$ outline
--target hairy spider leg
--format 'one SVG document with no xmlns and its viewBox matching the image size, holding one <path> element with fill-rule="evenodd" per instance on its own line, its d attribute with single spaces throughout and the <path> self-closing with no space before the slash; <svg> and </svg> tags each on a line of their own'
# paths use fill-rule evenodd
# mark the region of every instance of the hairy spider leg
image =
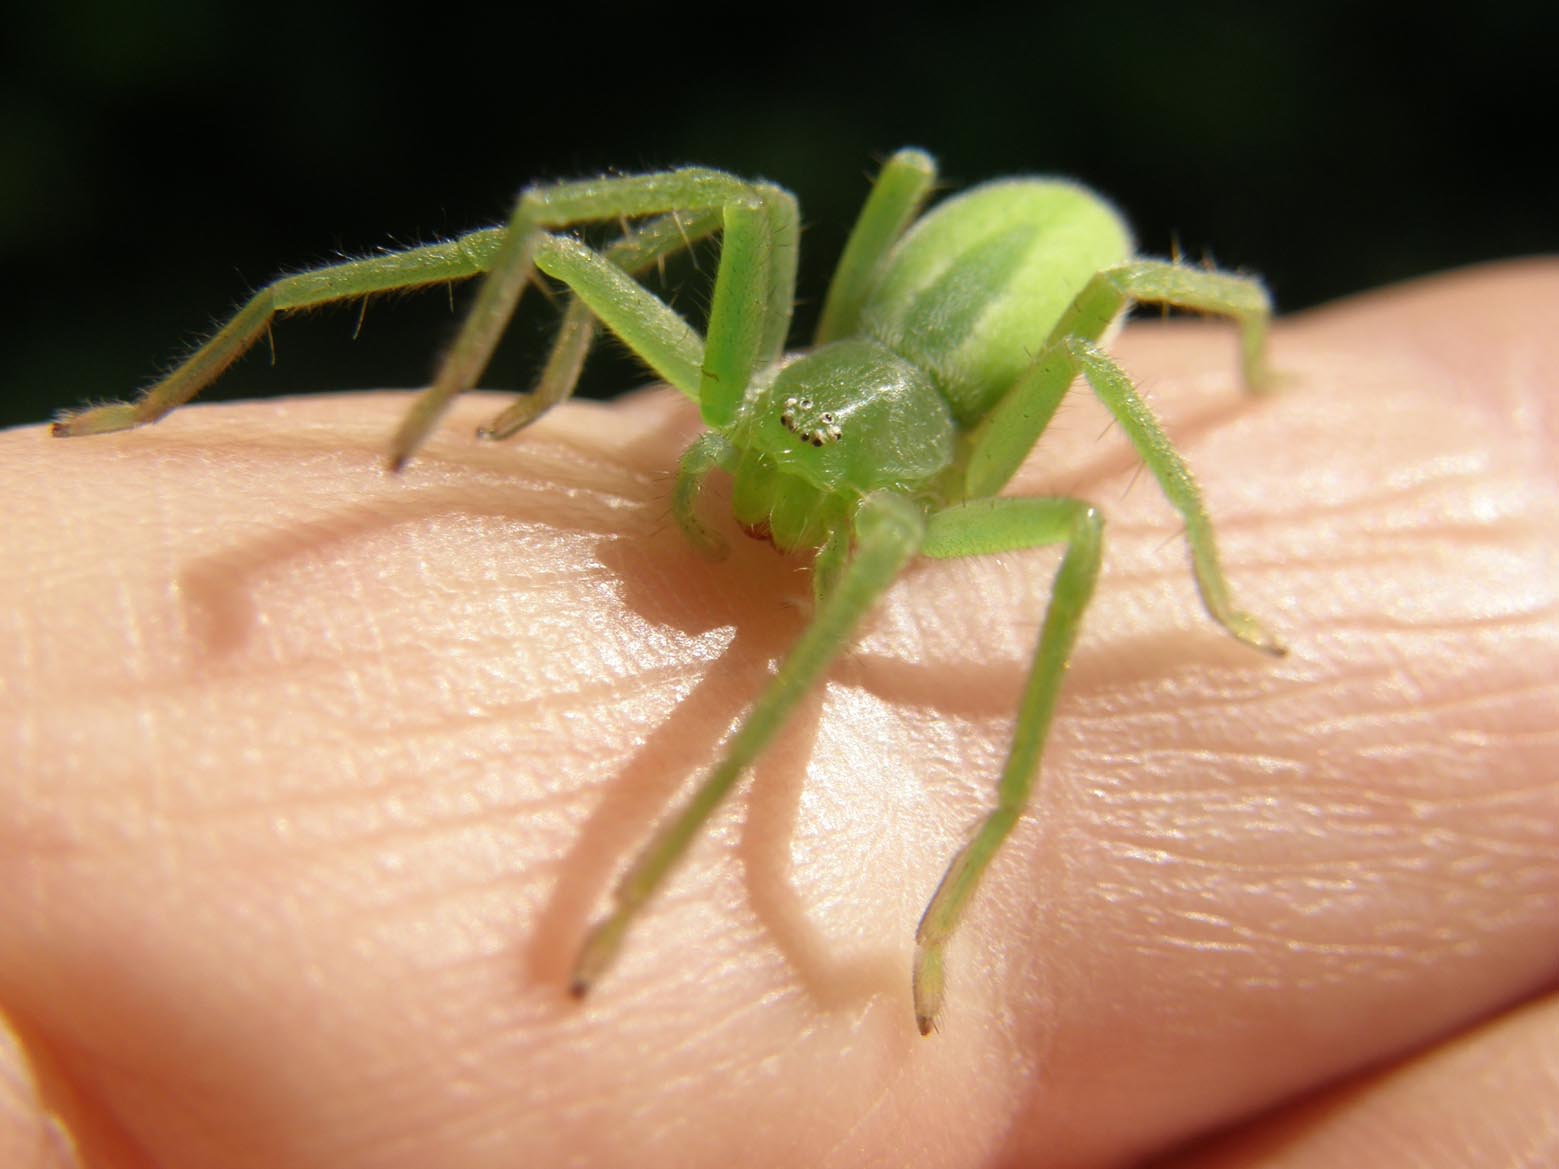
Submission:
<svg viewBox="0 0 1559 1169">
<path fill-rule="evenodd" d="M 685 803 L 661 824 L 613 890 L 611 911 L 591 928 L 580 951 L 570 982 L 574 994 L 583 996 L 611 965 L 631 924 L 688 849 L 707 820 L 755 760 L 766 749 L 796 706 L 850 642 L 857 625 L 920 549 L 926 522 L 919 507 L 899 494 L 879 493 L 865 497 L 852 515 L 854 551 L 823 603 L 725 748 L 724 755 Z"/>
<path fill-rule="evenodd" d="M 688 447 L 680 460 L 671 503 L 672 516 L 684 535 L 696 549 L 711 560 L 721 560 L 729 551 L 727 542 L 703 522 L 697 514 L 697 502 L 707 476 L 716 468 L 731 469 L 737 453 L 730 442 L 718 431 L 707 431 Z"/>
<path fill-rule="evenodd" d="M 468 279 L 484 272 L 500 249 L 503 232 L 499 227 L 472 232 L 450 241 L 366 259 L 350 261 L 280 277 L 256 292 L 215 335 L 205 342 L 176 369 L 143 392 L 134 403 L 116 403 L 61 414 L 51 428 L 58 437 L 112 432 L 152 423 L 194 397 L 264 335 L 277 315 L 370 295 Z"/>
<path fill-rule="evenodd" d="M 993 495 L 1009 481 L 1052 417 L 1060 401 L 1080 373 L 1113 416 L 1184 521 L 1198 591 L 1209 615 L 1240 641 L 1275 656 L 1286 652 L 1280 641 L 1251 616 L 1235 606 L 1220 564 L 1213 528 L 1195 480 L 1164 431 L 1123 370 L 1094 343 L 1130 300 L 1158 302 L 1231 316 L 1241 324 L 1244 378 L 1252 390 L 1266 385 L 1270 378 L 1265 361 L 1265 341 L 1270 309 L 1265 292 L 1256 281 L 1153 261 L 1138 261 L 1096 275 L 1054 329 L 1046 348 L 971 433 L 964 473 L 963 498 L 976 499 Z"/>
<path fill-rule="evenodd" d="M 486 271 L 499 251 L 504 229 L 489 227 L 452 240 L 361 260 L 349 261 L 278 278 L 253 295 L 226 324 L 167 376 L 147 389 L 135 402 L 114 404 L 62 414 L 52 427 L 55 435 L 65 437 L 109 432 L 150 424 L 197 395 L 265 334 L 276 316 L 391 291 L 401 291 L 471 279 Z M 483 429 L 484 436 L 505 437 L 572 392 L 594 331 L 594 318 L 586 309 L 570 304 L 536 389 Z M 719 229 L 718 211 L 705 211 L 681 217 L 663 216 L 613 242 L 604 251 L 608 259 L 630 272 L 640 272 Z M 514 418 L 523 407 L 530 413 L 516 424 Z"/>
<path fill-rule="evenodd" d="M 416 399 L 391 444 L 391 468 L 403 465 L 453 397 L 475 383 L 513 312 L 536 260 L 547 231 L 587 222 L 719 209 L 723 235 L 706 343 L 679 341 L 673 370 L 656 369 L 681 391 L 697 398 L 706 425 L 728 424 L 754 367 L 777 357 L 783 346 L 793 299 L 799 218 L 793 196 L 772 184 L 748 182 L 706 167 L 534 187 L 521 194 L 478 295 L 432 384 Z M 603 321 L 623 335 L 613 317 L 636 321 L 649 306 L 636 296 L 627 310 L 616 312 L 620 285 L 606 290 L 606 301 L 595 303 L 579 288 L 573 290 Z M 689 385 L 685 376 L 689 361 L 701 371 L 697 385 Z M 666 329 L 658 325 L 653 331 L 666 341 Z M 633 336 L 622 339 L 639 353 Z"/>
<path fill-rule="evenodd" d="M 851 232 L 828 289 L 813 344 L 817 346 L 858 333 L 860 313 L 892 247 L 918 215 L 936 180 L 936 162 L 922 150 L 907 149 L 896 152 L 879 173 Z"/>
<path fill-rule="evenodd" d="M 510 406 L 478 429 L 478 437 L 495 440 L 508 438 L 572 395 L 580 376 L 586 356 L 598 332 L 598 319 L 578 297 L 570 296 L 542 371 L 530 391 L 519 396 Z M 603 250 L 603 258 L 635 277 L 719 230 L 722 216 L 716 207 L 691 212 L 666 214 L 628 231 Z"/>
<path fill-rule="evenodd" d="M 944 948 L 996 852 L 1030 801 L 1065 670 L 1098 576 L 1102 549 L 1102 519 L 1095 506 L 1069 498 L 978 499 L 931 515 L 921 552 L 930 557 L 943 559 L 996 554 L 1062 543 L 1067 547 L 1054 581 L 1032 666 L 1021 697 L 1009 755 L 997 785 L 997 802 L 949 865 L 917 928 L 912 983 L 916 1020 L 922 1035 L 933 1030 L 944 996 Z"/>
</svg>

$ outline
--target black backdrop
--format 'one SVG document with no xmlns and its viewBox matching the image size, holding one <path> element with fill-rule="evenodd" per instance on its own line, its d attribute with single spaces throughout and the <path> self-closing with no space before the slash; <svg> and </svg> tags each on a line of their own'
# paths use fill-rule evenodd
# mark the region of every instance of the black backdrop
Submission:
<svg viewBox="0 0 1559 1169">
<path fill-rule="evenodd" d="M 936 18 L 837 10 L 647 6 L 514 9 L 498 20 L 435 4 L 399 21 L 378 7 L 204 0 L 96 0 L 9 13 L 0 69 L 0 423 L 39 421 L 57 406 L 131 393 L 246 293 L 279 271 L 497 221 L 524 181 L 697 161 L 780 181 L 799 193 L 806 222 L 801 293 L 814 307 L 876 161 L 901 144 L 926 146 L 954 184 L 1020 171 L 1073 174 L 1111 195 L 1134 221 L 1146 253 L 1183 252 L 1264 273 L 1284 310 L 1463 263 L 1559 248 L 1552 167 L 1559 18 L 1539 4 L 1459 5 L 1456 25 L 1437 23 L 1426 8 L 1410 23 L 1368 3 L 1084 4 L 1014 13 L 945 4 Z M 333 310 L 277 328 L 278 366 L 256 354 L 231 372 L 214 398 L 316 388 L 420 385 L 452 327 L 447 297 L 433 293 L 374 304 L 354 344 L 355 310 Z M 483 384 L 520 385 L 536 358 L 537 328 L 520 327 Z M 640 374 L 608 363 L 595 368 L 596 391 L 633 385 Z"/>
</svg>

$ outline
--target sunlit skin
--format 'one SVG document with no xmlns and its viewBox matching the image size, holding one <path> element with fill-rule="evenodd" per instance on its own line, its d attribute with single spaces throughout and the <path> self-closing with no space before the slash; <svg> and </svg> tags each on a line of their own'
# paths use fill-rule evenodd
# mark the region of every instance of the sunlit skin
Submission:
<svg viewBox="0 0 1559 1169">
<path fill-rule="evenodd" d="M 1079 495 L 1109 510 L 1109 554 L 1070 668 L 1034 802 L 993 866 L 949 953 L 955 979 L 934 1044 L 907 1025 L 913 928 L 939 867 L 986 806 L 1060 550 L 913 564 L 693 849 L 598 993 L 576 1005 L 561 991 L 588 914 L 651 819 L 708 766 L 758 683 L 807 621 L 808 560 L 745 538 L 717 505 L 705 514 L 732 554 L 705 564 L 669 519 L 670 468 L 700 428 L 695 408 L 666 389 L 555 409 L 515 447 L 471 442 L 495 397 L 464 397 L 402 478 L 382 474 L 383 443 L 411 396 L 354 393 L 188 408 L 149 430 L 62 444 L 35 427 L 0 433 L 0 615 L 0 1164 L 173 1169 L 484 1169 L 493 1165 L 802 1166 L 1327 1169 L 1340 1165 L 1547 1165 L 1559 1125 L 1559 800 L 1553 712 L 1559 703 L 1559 433 L 1554 416 L 1559 266 L 1550 261 L 1461 272 L 1287 317 L 1272 332 L 1284 393 L 1244 400 L 1225 369 L 1228 333 L 1213 322 L 1132 323 L 1113 345 L 1199 472 L 1232 578 L 1291 642 L 1281 663 L 1245 651 L 1202 617 L 1180 551 L 1181 522 L 1095 399 L 1074 394 L 1010 490 Z M 348 338 L 350 310 L 290 328 Z"/>
<path fill-rule="evenodd" d="M 992 805 L 949 864 L 917 927 L 912 979 L 916 1025 L 929 1035 L 944 1005 L 946 948 L 997 853 L 1031 800 L 1068 660 L 1095 589 L 1103 551 L 1103 516 L 1090 502 L 1069 497 L 999 498 L 1075 382 L 1085 383 L 1109 411 L 1184 522 L 1194 578 L 1208 614 L 1243 644 L 1280 656 L 1281 642 L 1233 602 L 1201 495 L 1187 468 L 1129 378 L 1100 345 L 1131 304 L 1148 302 L 1228 317 L 1239 326 L 1242 380 L 1254 390 L 1272 381 L 1265 354 L 1270 305 L 1261 285 L 1248 277 L 1136 257 L 1129 229 L 1108 204 L 1076 183 L 1018 178 L 978 186 L 919 216 L 936 178 L 931 158 L 909 149 L 890 158 L 874 185 L 836 272 L 811 349 L 787 354 L 799 229 L 796 200 L 780 187 L 699 168 L 529 188 L 506 226 L 434 246 L 284 277 L 254 296 L 216 337 L 135 402 L 62 415 L 53 430 L 60 436 L 98 434 L 153 422 L 197 393 L 268 329 L 274 314 L 383 291 L 486 275 L 457 340 L 394 437 L 389 465 L 402 469 L 452 399 L 478 379 L 536 268 L 575 294 L 536 391 L 480 428 L 488 438 L 511 435 L 571 393 L 598 317 L 663 379 L 695 401 L 708 431 L 682 456 L 671 511 L 693 545 L 718 558 L 727 548 L 696 511 L 710 473 L 726 472 L 736 524 L 786 553 L 814 549 L 815 614 L 691 798 L 665 818 L 615 887 L 610 911 L 586 937 L 569 982 L 583 996 L 615 962 L 624 939 L 733 787 L 767 749 L 882 596 L 916 556 L 953 559 L 1061 545 L 1062 555 Z M 631 277 L 717 230 L 722 244 L 705 338 Z M 562 231 L 577 224 L 639 220 L 645 225 L 597 253 Z"/>
</svg>

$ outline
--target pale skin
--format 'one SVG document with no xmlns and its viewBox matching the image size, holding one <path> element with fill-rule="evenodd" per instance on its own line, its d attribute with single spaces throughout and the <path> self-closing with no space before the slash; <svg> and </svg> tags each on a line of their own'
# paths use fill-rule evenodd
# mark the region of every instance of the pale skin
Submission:
<svg viewBox="0 0 1559 1169">
<path fill-rule="evenodd" d="M 405 398 L 360 395 L 180 412 L 155 429 L 76 444 L 5 434 L 4 739 L 16 764 L 0 815 L 0 1004 L 17 1027 L 0 1164 L 66 1148 L 50 1110 L 94 1165 L 860 1164 L 1111 1164 L 1146 1159 L 1229 1125 L 1238 1135 L 1181 1163 L 1298 1166 L 1373 1163 L 1485 1164 L 1512 1150 L 1551 1161 L 1559 1024 L 1559 806 L 1552 711 L 1559 705 L 1559 502 L 1552 409 L 1559 268 L 1531 266 L 1458 276 L 1279 325 L 1273 359 L 1295 379 L 1274 399 L 1240 399 L 1223 329 L 1137 325 L 1115 345 L 1197 470 L 1242 594 L 1284 629 L 1292 653 L 1276 665 L 1210 628 L 1189 583 L 1176 519 L 1090 401 L 1075 396 L 1013 487 L 1093 499 L 1107 515 L 1105 565 L 1047 751 L 1045 780 L 948 953 L 959 986 L 934 1044 L 905 1027 L 912 929 L 947 854 L 985 806 L 1056 557 L 1046 551 L 919 565 L 889 593 L 863 639 L 692 852 L 611 975 L 583 1005 L 565 995 L 570 961 L 598 898 L 682 783 L 699 772 L 810 604 L 804 567 L 732 532 L 733 557 L 709 566 L 668 520 L 669 467 L 698 426 L 687 403 L 669 394 L 557 411 L 510 447 L 469 440 L 491 403 L 470 401 L 398 480 L 380 473 L 382 442 Z M 1318 1102 L 1317 1087 L 1406 1056 Z"/>
</svg>

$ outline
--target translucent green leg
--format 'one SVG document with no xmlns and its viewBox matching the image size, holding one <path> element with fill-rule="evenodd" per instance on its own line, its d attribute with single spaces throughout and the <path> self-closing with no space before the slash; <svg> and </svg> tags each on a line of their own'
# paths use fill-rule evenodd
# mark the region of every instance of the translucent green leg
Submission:
<svg viewBox="0 0 1559 1169">
<path fill-rule="evenodd" d="M 1050 334 L 1035 363 L 976 428 L 970 446 L 966 486 L 970 498 L 996 493 L 1010 480 L 1044 430 L 1079 367 L 1061 347 L 1068 340 L 1097 341 L 1132 301 L 1163 304 L 1231 317 L 1240 326 L 1243 381 L 1252 390 L 1266 387 L 1274 380 L 1266 361 L 1266 340 L 1271 314 L 1270 300 L 1260 282 L 1247 278 L 1154 260 L 1137 260 L 1096 274 L 1081 291 Z"/>
<path fill-rule="evenodd" d="M 598 320 L 584 303 L 571 296 L 542 372 L 533 388 L 477 431 L 480 438 L 499 440 L 512 436 L 573 393 L 589 349 L 597 334 Z M 722 221 L 718 209 L 707 209 L 696 212 L 664 215 L 632 231 L 603 250 L 603 258 L 632 275 L 639 275 L 717 231 Z"/>
<path fill-rule="evenodd" d="M 522 194 L 506 227 L 500 249 L 455 342 L 428 389 L 415 401 L 392 442 L 391 467 L 403 465 L 452 398 L 475 383 L 513 312 L 531 272 L 544 232 L 582 223 L 716 209 L 721 211 L 724 231 L 699 402 L 707 422 L 712 412 L 727 422 L 745 390 L 747 377 L 774 336 L 785 331 L 771 319 L 780 313 L 788 323 L 791 303 L 777 295 L 794 284 L 794 231 L 788 247 L 773 247 L 776 224 L 795 221 L 793 199 L 780 189 L 702 168 L 530 188 Z M 790 203 L 789 212 L 772 208 L 773 203 Z"/>
<path fill-rule="evenodd" d="M 1262 283 L 1251 278 L 1158 260 L 1136 260 L 1096 274 L 1075 300 L 1048 339 L 1052 343 L 1068 336 L 1098 341 L 1107 326 L 1132 302 L 1159 304 L 1229 317 L 1237 323 L 1241 335 L 1242 377 L 1247 388 L 1256 392 L 1267 388 L 1275 381 L 1266 359 L 1266 340 L 1271 318 L 1271 301 Z"/>
<path fill-rule="evenodd" d="M 730 467 L 735 455 L 734 448 L 723 435 L 715 431 L 708 431 L 692 443 L 681 459 L 672 498 L 672 515 L 691 544 L 710 559 L 722 559 L 728 552 L 728 546 L 721 537 L 706 526 L 697 515 L 696 503 L 707 475 L 718 467 Z"/>
<path fill-rule="evenodd" d="M 660 377 L 693 398 L 697 394 L 706 344 L 678 313 L 621 269 L 573 238 L 542 234 L 537 240 L 532 257 L 537 269 L 561 281 L 641 359 Z"/>
<path fill-rule="evenodd" d="M 1079 372 L 1117 421 L 1184 522 L 1198 589 L 1208 614 L 1240 641 L 1277 656 L 1286 650 L 1255 618 L 1234 606 L 1217 551 L 1213 528 L 1195 480 L 1158 422 L 1124 372 L 1093 342 L 1066 336 L 1045 350 L 974 431 L 968 462 L 966 490 L 972 499 L 993 494 L 1008 480 L 1028 448 L 1016 449 L 1010 434 L 1001 430 L 1003 422 L 1020 431 L 1037 423 L 1041 430 Z"/>
<path fill-rule="evenodd" d="M 226 326 L 179 367 L 132 404 L 118 404 L 62 415 L 53 431 L 62 436 L 108 432 L 153 422 L 194 397 L 263 335 L 277 315 L 385 291 L 400 290 L 470 278 L 486 270 L 502 244 L 503 229 L 493 228 L 471 233 L 456 240 L 381 257 L 335 265 L 278 279 L 255 295 Z M 595 317 L 577 302 L 568 310 L 537 388 L 481 430 L 484 437 L 507 437 L 571 393 L 595 331 Z M 719 209 L 703 209 L 680 216 L 662 216 L 607 247 L 605 257 L 627 271 L 638 273 L 720 229 Z"/>
<path fill-rule="evenodd" d="M 254 296 L 217 335 L 134 404 L 106 406 L 60 417 L 53 430 L 60 435 L 99 433 L 151 422 L 193 397 L 264 333 L 277 313 L 385 291 L 488 274 L 432 385 L 415 400 L 391 443 L 390 466 L 399 470 L 455 394 L 474 384 L 509 320 L 540 253 L 550 251 L 564 267 L 573 262 L 549 230 L 595 221 L 683 215 L 685 220 L 650 225 L 601 263 L 620 274 L 624 266 L 654 262 L 675 248 L 668 233 L 676 230 L 684 247 L 689 236 L 722 229 L 725 237 L 714 292 L 708 343 L 701 343 L 700 378 L 695 389 L 684 376 L 679 386 L 698 397 L 705 421 L 719 427 L 731 421 L 754 369 L 782 352 L 792 306 L 799 221 L 793 197 L 771 184 L 746 182 L 716 170 L 691 169 L 532 188 L 521 194 L 507 227 L 479 232 L 448 243 L 281 278 Z M 592 330 L 580 311 L 569 314 L 546 368 L 538 401 L 497 418 L 486 430 L 497 434 L 523 423 L 526 412 L 564 396 L 572 386 Z M 627 304 L 626 319 L 649 319 L 649 334 L 665 336 L 670 310 L 646 312 L 648 294 L 624 293 L 619 284 L 591 309 Z M 687 350 L 680 335 L 674 348 Z"/>
<path fill-rule="evenodd" d="M 118 403 L 62 414 L 53 425 L 54 435 L 71 436 L 112 432 L 154 422 L 195 396 L 265 334 L 275 316 L 336 301 L 364 297 L 371 294 L 466 279 L 485 271 L 499 250 L 503 234 L 502 229 L 484 229 L 448 242 L 369 259 L 352 261 L 280 278 L 256 293 L 223 328 L 166 377 L 146 390 L 134 403 Z"/>
<path fill-rule="evenodd" d="M 812 571 L 814 604 L 820 608 L 837 585 L 841 574 L 847 565 L 850 549 L 850 533 L 844 529 L 835 529 L 819 548 L 814 559 Z"/>
<path fill-rule="evenodd" d="M 948 867 L 919 924 L 913 978 L 914 1007 L 921 1034 L 930 1034 L 940 1011 L 945 988 L 944 949 L 997 850 L 1029 803 L 1066 665 L 1095 586 L 1101 558 L 1102 521 L 1096 509 L 1082 500 L 1060 499 L 986 499 L 945 510 L 930 517 L 923 553 L 939 559 L 990 554 L 1065 542 L 1066 551 L 1057 573 L 1034 660 L 1021 699 L 1009 756 L 998 783 L 997 803 Z"/>
<path fill-rule="evenodd" d="M 799 227 L 792 198 L 781 189 L 757 185 L 763 201 L 725 205 L 720 264 L 713 293 L 698 399 L 703 422 L 712 429 L 723 429 L 732 422 L 755 369 L 774 360 L 782 350 L 792 308 Z M 775 201 L 788 205 L 789 215 L 776 211 Z"/>
<path fill-rule="evenodd" d="M 800 226 L 799 209 L 794 196 L 784 189 L 770 184 L 761 184 L 768 219 L 767 230 L 771 253 L 768 263 L 768 280 L 764 328 L 761 334 L 757 360 L 759 367 L 771 364 L 783 355 L 788 338 L 794 301 L 800 242 Z M 711 320 L 710 333 L 714 331 Z"/>
<path fill-rule="evenodd" d="M 936 165 L 930 156 L 917 149 L 904 149 L 892 156 L 879 174 L 850 235 L 827 294 L 813 344 L 820 345 L 858 332 L 860 311 L 890 249 L 918 213 L 936 179 Z"/>
<path fill-rule="evenodd" d="M 725 755 L 680 809 L 664 822 L 615 887 L 612 911 L 592 928 L 578 956 L 572 978 L 572 992 L 582 996 L 608 969 L 633 921 L 687 851 L 703 825 L 747 769 L 774 738 L 798 702 L 819 679 L 831 661 L 848 646 L 857 624 L 918 551 L 926 524 L 917 507 L 898 495 L 869 495 L 856 510 L 854 521 L 855 553 L 826 600 L 726 747 Z"/>
</svg>

